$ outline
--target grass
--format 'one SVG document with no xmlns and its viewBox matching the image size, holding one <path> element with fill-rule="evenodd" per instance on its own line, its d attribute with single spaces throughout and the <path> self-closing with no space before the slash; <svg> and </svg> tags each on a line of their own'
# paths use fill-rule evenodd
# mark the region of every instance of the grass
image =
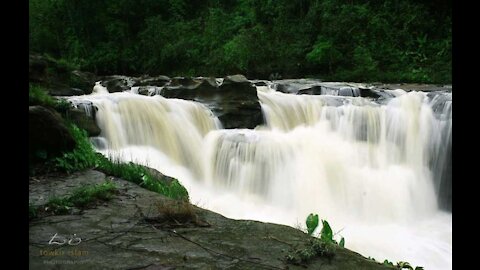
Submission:
<svg viewBox="0 0 480 270">
<path fill-rule="evenodd" d="M 67 101 L 63 99 L 57 99 L 51 96 L 47 93 L 46 89 L 38 85 L 34 84 L 29 84 L 29 106 L 39 105 L 41 106 L 53 108 L 62 114 L 70 108 L 71 104 Z"/>
<path fill-rule="evenodd" d="M 175 179 L 169 183 L 164 179 L 160 179 L 152 175 L 146 168 L 141 165 L 135 164 L 131 162 L 129 163 L 124 163 L 117 160 L 113 161 L 99 155 L 97 165 L 100 170 L 109 175 L 115 176 L 137 184 L 149 190 L 166 196 L 173 199 L 189 201 L 188 191 Z"/>
<path fill-rule="evenodd" d="M 106 201 L 110 200 L 117 189 L 116 185 L 112 182 L 107 181 L 101 184 L 90 185 L 86 185 L 74 190 L 71 195 L 66 196 L 62 197 L 54 197 L 50 199 L 45 206 L 45 209 L 52 212 L 56 214 L 65 214 L 69 213 L 72 207 L 83 208 L 87 207 L 89 205 L 99 201 Z"/>
<path fill-rule="evenodd" d="M 288 263 L 296 265 L 304 265 L 306 264 L 316 257 L 324 257 L 330 259 L 334 257 L 336 248 L 336 245 L 331 242 L 326 242 L 320 239 L 312 238 L 307 243 L 304 248 L 298 249 L 295 250 L 286 256 L 286 259 Z"/>
<path fill-rule="evenodd" d="M 76 147 L 73 151 L 65 153 L 61 156 L 51 160 L 49 165 L 56 170 L 63 171 L 69 173 L 80 171 L 91 168 L 96 168 L 108 175 L 112 175 L 137 184 L 151 191 L 156 192 L 172 199 L 184 200 L 189 201 L 188 191 L 176 180 L 170 182 L 156 177 L 144 167 L 140 165 L 132 163 L 124 163 L 118 160 L 111 160 L 98 153 L 96 153 L 88 139 L 87 132 L 70 123 L 69 128 L 74 138 L 77 143 Z"/>
<path fill-rule="evenodd" d="M 50 107 L 54 107 L 56 103 L 56 101 L 52 96 L 48 95 L 48 94 L 44 88 L 40 86 L 32 84 L 30 84 L 29 87 L 29 105 L 41 105 Z"/>
<path fill-rule="evenodd" d="M 157 203 L 157 208 L 159 216 L 162 220 L 178 223 L 186 223 L 192 221 L 196 221 L 197 218 L 192 205 L 185 201 L 180 201 L 164 201 Z"/>
</svg>

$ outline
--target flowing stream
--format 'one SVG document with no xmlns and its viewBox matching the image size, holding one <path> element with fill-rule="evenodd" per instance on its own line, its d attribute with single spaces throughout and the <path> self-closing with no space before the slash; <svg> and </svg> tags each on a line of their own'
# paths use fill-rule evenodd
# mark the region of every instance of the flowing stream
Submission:
<svg viewBox="0 0 480 270">
<path fill-rule="evenodd" d="M 92 140 L 98 151 L 128 161 L 135 161 L 157 169 L 163 173 L 177 178 L 188 189 L 192 203 L 235 219 L 251 219 L 303 228 L 308 213 L 318 213 L 321 219 L 329 220 L 338 240 L 343 236 L 346 241 L 345 247 L 380 261 L 407 261 L 416 266 L 424 266 L 427 270 L 452 268 L 451 175 L 452 93 L 406 92 L 402 90 L 384 91 L 391 97 L 380 102 L 368 98 L 327 95 L 297 95 L 281 93 L 268 86 L 257 86 L 257 93 L 267 125 L 252 129 L 223 129 L 220 122 L 207 107 L 197 102 L 178 99 L 167 99 L 160 96 L 144 96 L 129 92 L 107 94 L 98 84 L 93 94 L 69 99 L 76 105 L 88 102 L 97 108 L 96 119 L 102 131 L 101 136 Z"/>
</svg>

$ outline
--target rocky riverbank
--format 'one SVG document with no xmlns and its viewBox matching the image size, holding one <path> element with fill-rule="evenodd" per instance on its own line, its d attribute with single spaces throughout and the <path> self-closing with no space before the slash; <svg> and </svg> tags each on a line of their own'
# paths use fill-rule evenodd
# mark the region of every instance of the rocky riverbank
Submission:
<svg viewBox="0 0 480 270">
<path fill-rule="evenodd" d="M 110 201 L 99 203 L 86 209 L 76 209 L 65 215 L 47 215 L 31 220 L 29 233 L 30 269 L 304 269 L 304 266 L 287 264 L 286 257 L 295 248 L 304 246 L 311 237 L 299 230 L 286 226 L 246 220 L 232 220 L 210 211 L 191 205 L 191 218 L 169 220 L 165 218 L 166 212 L 160 208 L 169 207 L 174 201 L 163 196 L 121 179 L 109 177 L 93 169 L 67 176 L 59 176 L 30 178 L 30 202 L 36 206 L 43 206 L 52 196 L 63 196 L 80 186 L 103 183 L 107 178 L 117 186 L 117 192 Z M 343 270 L 356 269 L 391 269 L 367 259 L 356 253 L 338 246 L 333 257 L 316 257 L 306 265 L 309 269 L 339 269 Z"/>
</svg>

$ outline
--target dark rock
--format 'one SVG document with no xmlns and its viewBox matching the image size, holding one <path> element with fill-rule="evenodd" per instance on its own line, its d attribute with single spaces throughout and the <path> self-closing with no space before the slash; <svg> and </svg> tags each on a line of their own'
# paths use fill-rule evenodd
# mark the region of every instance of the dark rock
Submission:
<svg viewBox="0 0 480 270">
<path fill-rule="evenodd" d="M 164 97 L 171 98 L 178 98 L 192 100 L 200 100 L 209 99 L 213 96 L 218 92 L 218 87 L 216 83 L 215 78 L 189 78 L 177 77 L 172 79 L 172 82 L 168 85 L 164 87 L 162 94 Z"/>
<path fill-rule="evenodd" d="M 81 89 L 87 94 L 91 94 L 96 81 L 98 81 L 98 79 L 96 75 L 90 72 L 87 72 L 75 70 L 71 72 L 70 76 L 71 86 Z"/>
<path fill-rule="evenodd" d="M 163 86 L 170 82 L 171 79 L 169 77 L 161 75 L 153 77 L 144 77 L 140 78 L 138 82 L 135 82 L 133 86 Z"/>
<path fill-rule="evenodd" d="M 111 75 L 113 76 L 108 76 L 101 78 L 101 85 L 107 88 L 107 90 L 111 93 L 118 92 L 122 92 L 130 89 L 134 84 L 138 82 L 137 78 L 130 77 L 118 75 Z"/>
<path fill-rule="evenodd" d="M 219 101 L 220 109 L 215 108 L 213 110 L 217 115 L 225 128 L 229 129 L 234 128 L 253 128 L 264 123 L 263 117 L 255 86 L 242 75 L 225 76 L 223 83 L 219 87 L 222 99 Z"/>
<path fill-rule="evenodd" d="M 40 106 L 29 106 L 29 157 L 34 159 L 38 151 L 46 153 L 49 157 L 58 155 L 63 152 L 70 151 L 75 147 L 76 143 L 67 127 L 66 126 L 61 116 L 56 111 Z"/>
<path fill-rule="evenodd" d="M 378 93 L 379 92 L 368 88 L 359 88 L 360 92 L 360 96 L 363 97 L 367 97 L 376 99 L 381 97 L 382 96 Z"/>
<path fill-rule="evenodd" d="M 276 91 L 284 93 L 295 93 L 299 90 L 297 88 L 290 86 L 292 85 L 286 84 L 277 84 L 276 87 Z"/>
<path fill-rule="evenodd" d="M 268 85 L 266 81 L 256 81 L 252 82 L 255 86 L 266 86 Z"/>
<path fill-rule="evenodd" d="M 67 118 L 70 120 L 80 128 L 86 130 L 88 134 L 89 137 L 96 136 L 100 135 L 101 131 L 101 130 L 96 123 L 94 113 L 92 116 L 88 116 L 84 110 L 78 109 L 71 109 L 67 111 Z"/>
<path fill-rule="evenodd" d="M 202 79 L 186 77 L 173 77 L 168 85 L 168 86 L 173 87 L 179 87 L 189 89 L 195 89 L 198 85 L 202 83 L 203 80 Z"/>
<path fill-rule="evenodd" d="M 225 77 L 222 83 L 219 86 L 215 78 L 207 77 L 190 78 L 178 77 L 172 78 L 171 84 L 166 85 L 162 92 L 162 96 L 169 98 L 177 98 L 197 101 L 202 103 L 209 107 L 220 120 L 225 128 L 253 128 L 263 123 L 263 117 L 257 95 L 256 87 L 242 75 L 233 75 Z"/>
</svg>

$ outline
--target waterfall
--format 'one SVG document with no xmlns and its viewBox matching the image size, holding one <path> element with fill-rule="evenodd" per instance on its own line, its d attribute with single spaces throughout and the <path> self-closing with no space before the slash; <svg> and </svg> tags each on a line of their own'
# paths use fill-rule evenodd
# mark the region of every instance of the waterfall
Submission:
<svg viewBox="0 0 480 270">
<path fill-rule="evenodd" d="M 135 90 L 110 94 L 99 91 L 94 94 L 71 98 L 72 103 L 91 102 L 96 109 L 96 121 L 102 131 L 98 139 L 98 150 L 104 153 L 148 165 L 179 179 L 188 189 L 192 202 L 231 218 L 251 219 L 302 227 L 308 213 L 318 213 L 322 219 L 327 219 L 336 231 L 343 229 L 341 233 L 346 239 L 346 247 L 378 260 L 405 261 L 431 269 L 451 269 L 451 213 L 444 211 L 451 208 L 451 174 L 452 102 L 451 93 L 406 92 L 402 90 L 386 90 L 381 94 L 389 98 L 381 101 L 354 96 L 324 95 L 298 95 L 279 93 L 271 86 L 257 86 L 257 93 L 267 125 L 252 129 L 222 129 L 221 123 L 207 107 L 198 102 L 135 94 Z"/>
</svg>

